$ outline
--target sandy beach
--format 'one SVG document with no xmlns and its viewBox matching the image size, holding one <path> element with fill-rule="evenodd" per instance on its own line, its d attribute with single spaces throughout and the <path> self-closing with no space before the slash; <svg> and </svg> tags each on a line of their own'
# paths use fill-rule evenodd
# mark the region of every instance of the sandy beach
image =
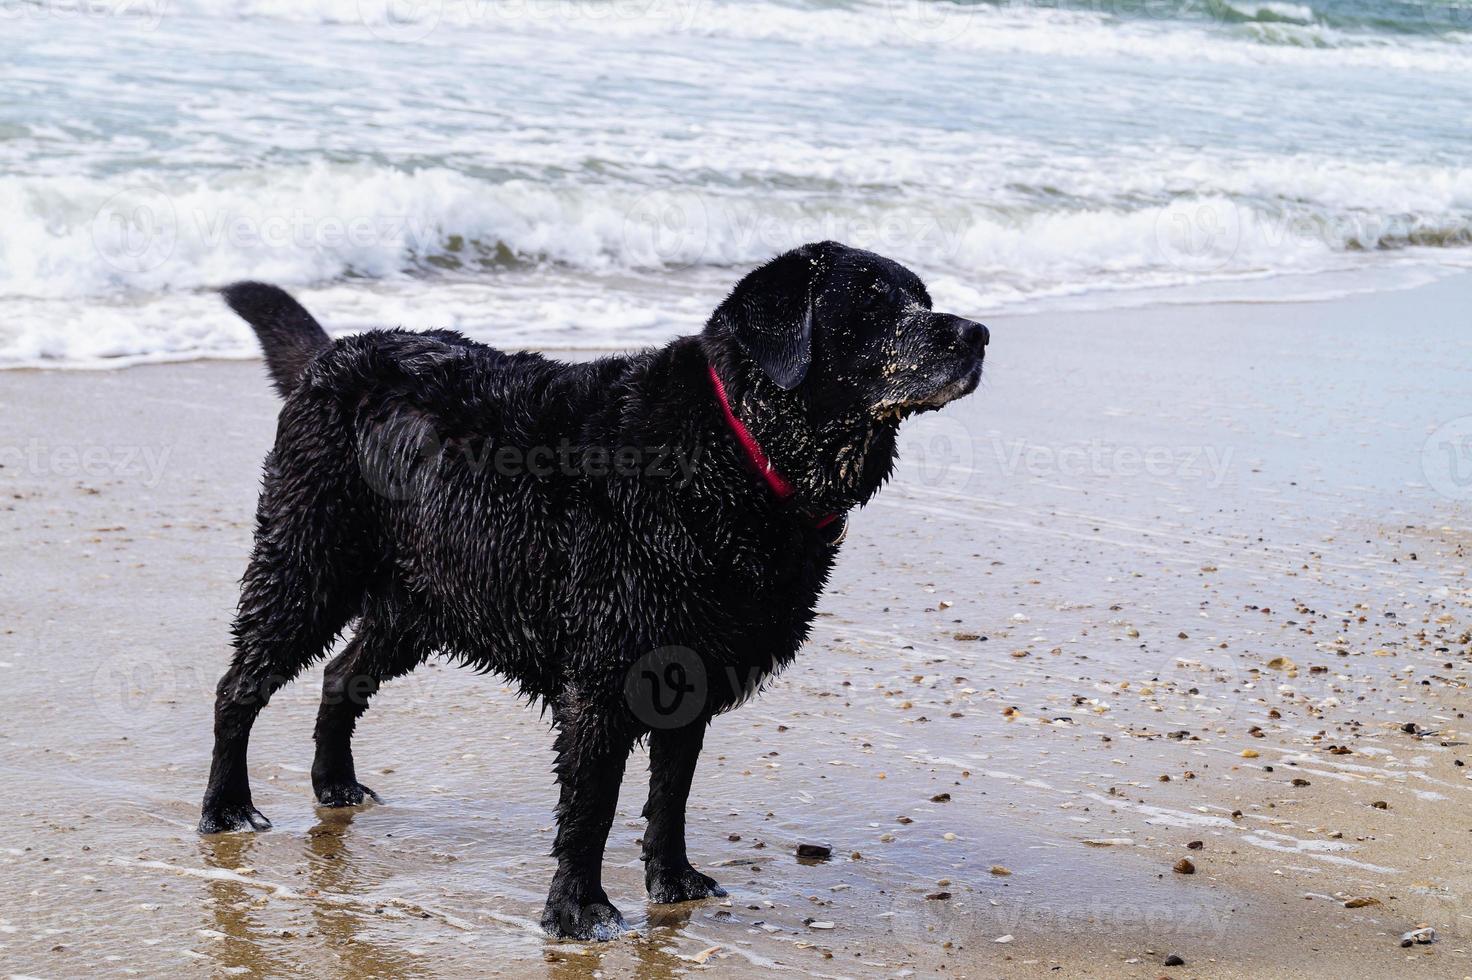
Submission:
<svg viewBox="0 0 1472 980">
<path fill-rule="evenodd" d="M 909 425 L 899 475 L 853 523 L 812 641 L 770 691 L 715 724 L 691 795 L 690 856 L 729 888 L 730 898 L 681 908 L 646 905 L 638 856 L 645 763 L 632 759 L 605 864 L 605 885 L 638 934 L 600 947 L 549 943 L 535 926 L 552 866 L 551 740 L 546 722 L 499 681 L 435 663 L 387 686 L 359 727 L 358 770 L 386 802 L 348 812 L 314 808 L 308 770 L 321 667 L 282 691 L 256 728 L 251 757 L 257 805 L 276 822 L 270 833 L 202 839 L 193 830 L 208 763 L 212 689 L 228 658 L 228 625 L 247 551 L 261 459 L 273 435 L 277 404 L 258 363 L 200 362 L 105 371 L 0 371 L 0 691 L 0 768 L 7 796 L 0 854 L 0 975 L 78 976 L 750 975 L 754 969 L 823 976 L 1102 977 L 1472 976 L 1472 757 L 1468 475 L 1454 468 L 1472 430 L 1472 276 L 1414 289 L 1323 302 L 1228 304 L 993 318 L 987 373 L 978 395 Z M 830 844 L 829 861 L 798 860 L 803 842 Z M 1437 942 L 1402 946 L 1403 933 L 1432 926 Z"/>
</svg>

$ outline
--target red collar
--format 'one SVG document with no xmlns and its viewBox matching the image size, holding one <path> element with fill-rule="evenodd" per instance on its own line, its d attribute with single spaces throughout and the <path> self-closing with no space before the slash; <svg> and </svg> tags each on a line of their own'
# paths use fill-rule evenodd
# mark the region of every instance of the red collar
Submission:
<svg viewBox="0 0 1472 980">
<path fill-rule="evenodd" d="M 725 387 L 714 366 L 709 365 L 709 374 L 725 419 L 753 468 L 762 475 L 775 497 L 780 501 L 787 501 L 795 492 L 795 488 L 775 467 L 747 426 L 736 416 L 730 403 Z M 818 529 L 826 528 L 841 516 L 835 513 L 814 519 L 813 526 Z"/>
</svg>

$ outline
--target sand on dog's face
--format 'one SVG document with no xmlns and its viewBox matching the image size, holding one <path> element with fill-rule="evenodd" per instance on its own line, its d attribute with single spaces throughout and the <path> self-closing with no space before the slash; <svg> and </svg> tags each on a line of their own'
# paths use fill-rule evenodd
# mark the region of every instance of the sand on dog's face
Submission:
<svg viewBox="0 0 1472 980">
<path fill-rule="evenodd" d="M 319 674 L 282 690 L 252 744 L 256 790 L 277 829 L 202 841 L 193 831 L 214 680 L 228 653 L 227 626 L 276 405 L 254 365 L 194 364 L 107 373 L 7 374 L 2 446 L 48 433 L 33 455 L 5 458 L 6 611 L 0 635 L 7 838 L 0 847 L 0 960 L 21 974 L 81 975 L 133 968 L 144 973 L 423 976 L 545 969 L 558 976 L 780 965 L 826 975 L 888 976 L 907 969 L 976 976 L 1158 975 L 1170 954 L 1187 960 L 1170 975 L 1324 976 L 1326 949 L 1388 976 L 1464 974 L 1472 887 L 1465 819 L 1468 675 L 1467 536 L 1431 443 L 1464 380 L 1444 351 L 1469 286 L 1465 282 L 1349 304 L 1141 311 L 1010 324 L 1005 362 L 990 367 L 989 394 L 907 422 L 896 480 L 855 522 L 812 639 L 781 683 L 718 723 L 722 738 L 698 771 L 688 832 L 693 860 L 718 871 L 732 898 L 691 907 L 644 907 L 638 851 L 643 764 L 633 760 L 608 851 L 605 885 L 645 937 L 593 949 L 548 945 L 534 929 L 546 882 L 554 795 L 544 724 L 496 680 L 433 664 L 386 687 L 360 725 L 359 767 L 388 804 L 347 813 L 313 809 L 308 769 Z M 1402 354 L 1388 360 L 1375 323 L 1408 323 Z M 1442 941 L 1402 950 L 1399 934 L 1425 922 Z M 834 847 L 830 861 L 799 861 L 794 846 L 817 840 Z M 1068 400 L 1036 397 L 1064 384 Z"/>
</svg>

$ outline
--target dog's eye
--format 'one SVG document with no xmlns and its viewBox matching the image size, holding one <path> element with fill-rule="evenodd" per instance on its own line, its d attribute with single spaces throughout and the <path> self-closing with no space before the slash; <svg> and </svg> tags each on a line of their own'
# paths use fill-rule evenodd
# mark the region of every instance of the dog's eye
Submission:
<svg viewBox="0 0 1472 980">
<path fill-rule="evenodd" d="M 875 311 L 885 304 L 888 298 L 887 293 L 879 288 L 872 288 L 863 292 L 860 298 L 859 307 L 862 311 L 869 312 Z"/>
</svg>

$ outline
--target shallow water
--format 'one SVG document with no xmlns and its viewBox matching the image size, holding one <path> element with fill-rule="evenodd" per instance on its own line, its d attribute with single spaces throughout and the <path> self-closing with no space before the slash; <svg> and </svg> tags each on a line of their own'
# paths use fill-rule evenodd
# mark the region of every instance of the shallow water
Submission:
<svg viewBox="0 0 1472 980">
<path fill-rule="evenodd" d="M 1472 238 L 1471 6 L 1379 0 L 1303 4 L 1227 2 L 956 4 L 915 0 L 738 4 L 721 0 L 380 4 L 353 0 L 83 4 L 11 0 L 0 7 L 0 71 L 9 97 L 0 102 L 0 364 L 89 363 L 252 354 L 250 335 L 207 290 L 246 276 L 303 288 L 310 306 L 338 330 L 370 325 L 457 326 L 500 343 L 583 348 L 656 342 L 699 325 L 740 268 L 802 242 L 831 236 L 894 255 L 923 273 L 940 303 L 979 318 L 1012 309 L 1154 301 L 1160 289 L 1235 283 L 1231 297 L 1338 293 L 1421 281 L 1466 263 Z"/>
</svg>

